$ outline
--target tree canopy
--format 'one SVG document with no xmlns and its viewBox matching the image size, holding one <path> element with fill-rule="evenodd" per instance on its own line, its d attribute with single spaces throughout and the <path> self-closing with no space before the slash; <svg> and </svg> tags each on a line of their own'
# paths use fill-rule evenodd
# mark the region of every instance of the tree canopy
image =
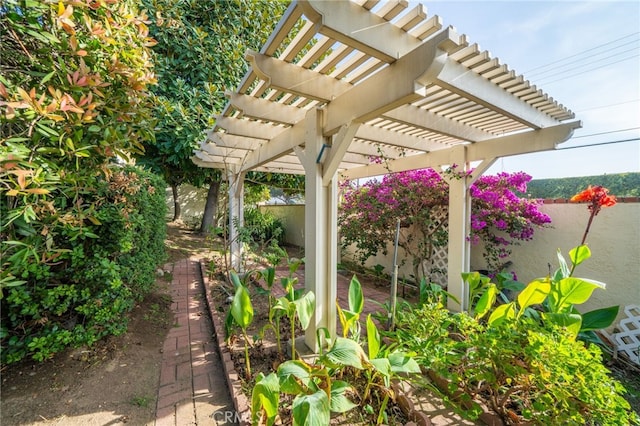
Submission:
<svg viewBox="0 0 640 426">
<path fill-rule="evenodd" d="M 156 142 L 147 146 L 141 161 L 164 175 L 169 184 L 176 185 L 187 182 L 197 186 L 220 183 L 220 170 L 199 168 L 190 159 L 204 137 L 206 131 L 215 125 L 215 115 L 221 112 L 226 102 L 225 91 L 234 89 L 248 68 L 243 56 L 248 48 L 258 50 L 268 37 L 287 6 L 287 2 L 235 0 L 217 2 L 154 0 L 143 0 L 151 16 L 150 33 L 159 43 L 154 47 L 155 57 L 155 68 L 159 82 L 153 89 L 155 108 L 154 114 L 158 120 L 155 130 Z"/>
</svg>

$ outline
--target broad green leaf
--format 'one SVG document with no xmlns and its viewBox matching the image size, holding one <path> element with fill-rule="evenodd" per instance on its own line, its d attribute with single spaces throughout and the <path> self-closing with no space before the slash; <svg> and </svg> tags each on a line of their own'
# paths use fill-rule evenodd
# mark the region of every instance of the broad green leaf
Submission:
<svg viewBox="0 0 640 426">
<path fill-rule="evenodd" d="M 475 290 L 479 287 L 480 281 L 480 276 L 479 272 L 475 271 L 473 272 L 463 272 L 461 275 L 462 279 L 468 284 L 469 288 L 471 291 Z"/>
<path fill-rule="evenodd" d="M 278 414 L 279 400 L 279 392 L 280 390 L 278 378 L 273 372 L 266 376 L 261 373 L 259 373 L 256 383 L 252 391 L 252 400 L 251 404 L 252 418 L 252 422 L 257 422 L 262 411 L 266 414 L 268 426 L 273 425 Z"/>
<path fill-rule="evenodd" d="M 476 319 L 480 319 L 489 312 L 495 302 L 498 291 L 495 284 L 491 283 L 483 294 L 478 301 L 474 309 Z"/>
<path fill-rule="evenodd" d="M 587 301 L 595 289 L 601 287 L 601 286 L 595 283 L 584 279 L 572 277 L 568 277 L 561 280 L 553 286 L 551 292 L 557 294 L 556 298 L 557 302 L 556 308 L 554 312 L 558 313 L 565 310 L 574 304 L 580 304 Z"/>
<path fill-rule="evenodd" d="M 350 339 L 337 337 L 333 347 L 325 354 L 325 358 L 332 363 L 337 366 L 341 365 L 354 367 L 358 369 L 363 369 L 362 360 L 366 359 L 366 356 L 361 346 L 356 342 Z"/>
<path fill-rule="evenodd" d="M 307 329 L 313 316 L 313 313 L 315 309 L 315 294 L 311 291 L 309 291 L 301 298 L 292 302 L 295 304 L 298 316 L 302 329 L 305 330 Z"/>
<path fill-rule="evenodd" d="M 502 284 L 502 289 L 509 290 L 516 292 L 522 291 L 526 286 L 524 283 L 518 281 L 512 280 L 505 280 Z"/>
<path fill-rule="evenodd" d="M 380 345 L 381 341 L 379 333 L 376 326 L 371 317 L 371 314 L 368 314 L 366 322 L 367 332 L 368 353 L 369 359 L 373 360 L 378 354 L 380 349 Z"/>
<path fill-rule="evenodd" d="M 390 378 L 392 370 L 390 360 L 387 358 L 377 358 L 370 361 L 373 366 L 374 366 L 375 370 L 383 375 L 385 379 L 385 385 L 388 385 L 388 379 Z"/>
<path fill-rule="evenodd" d="M 309 388 L 312 376 L 311 366 L 300 360 L 289 360 L 279 365 L 277 371 L 282 391 L 291 394 L 298 394 L 304 390 L 298 382 L 298 379 L 305 387 Z"/>
<path fill-rule="evenodd" d="M 421 371 L 419 366 L 415 359 L 406 353 L 402 352 L 393 352 L 388 356 L 391 366 L 392 371 L 396 373 L 420 373 Z"/>
<path fill-rule="evenodd" d="M 244 286 L 240 285 L 237 289 L 230 309 L 233 318 L 238 325 L 244 329 L 250 325 L 253 319 L 254 312 L 248 292 Z"/>
<path fill-rule="evenodd" d="M 358 405 L 350 401 L 345 394 L 348 391 L 353 390 L 352 386 L 346 382 L 338 380 L 332 382 L 331 388 L 330 409 L 331 412 L 339 413 L 343 413 L 352 409 L 358 406 Z"/>
<path fill-rule="evenodd" d="M 572 263 L 573 263 L 574 267 L 580 264 L 585 260 L 591 257 L 591 253 L 589 247 L 586 245 L 581 245 L 574 248 L 569 251 L 569 255 Z"/>
<path fill-rule="evenodd" d="M 489 325 L 497 326 L 509 319 L 515 318 L 515 303 L 511 301 L 511 303 L 498 306 L 491 314 L 488 321 Z"/>
<path fill-rule="evenodd" d="M 330 403 L 327 394 L 322 390 L 320 390 L 310 395 L 301 395 L 295 398 L 292 405 L 293 423 L 294 425 L 307 426 L 327 426 L 330 422 Z"/>
<path fill-rule="evenodd" d="M 520 312 L 523 312 L 528 307 L 536 304 L 540 304 L 544 301 L 551 290 L 551 283 L 545 279 L 542 280 L 535 280 L 529 283 L 520 293 L 517 298 L 518 303 L 520 307 Z"/>
<path fill-rule="evenodd" d="M 609 327 L 615 320 L 619 311 L 619 306 L 610 306 L 612 307 L 598 309 L 582 314 L 581 332 L 602 329 Z"/>
<path fill-rule="evenodd" d="M 559 326 L 564 327 L 571 332 L 574 337 L 577 336 L 581 328 L 582 317 L 578 314 L 570 313 L 543 313 L 543 318 L 548 321 Z"/>
<path fill-rule="evenodd" d="M 364 299 L 362 291 L 361 285 L 356 276 L 354 275 L 352 278 L 349 286 L 348 297 L 349 310 L 359 315 L 362 311 L 364 306 Z"/>
</svg>

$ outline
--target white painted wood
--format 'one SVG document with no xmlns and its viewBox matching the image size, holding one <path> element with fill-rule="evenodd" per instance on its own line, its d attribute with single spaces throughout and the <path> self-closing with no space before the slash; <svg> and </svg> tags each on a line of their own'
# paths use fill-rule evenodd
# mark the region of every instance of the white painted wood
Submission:
<svg viewBox="0 0 640 426">
<path fill-rule="evenodd" d="M 243 273 L 242 252 L 243 245 L 239 240 L 239 227 L 244 226 L 244 207 L 243 203 L 244 185 L 244 173 L 236 173 L 229 168 L 227 171 L 229 210 L 229 236 L 230 246 L 231 266 L 239 273 Z"/>
<path fill-rule="evenodd" d="M 323 146 L 329 140 L 322 135 L 322 120 L 323 110 L 315 109 L 307 113 L 305 133 L 305 146 L 304 153 L 299 147 L 295 150 L 302 160 L 305 170 L 305 290 L 314 292 L 316 299 L 316 309 L 310 325 L 305 334 L 305 342 L 308 347 L 317 352 L 319 348 L 316 340 L 316 331 L 321 327 L 327 328 L 333 338 L 336 332 L 336 310 L 335 306 L 337 283 L 337 186 L 334 178 L 328 186 L 322 184 L 322 163 L 315 162 Z"/>
</svg>

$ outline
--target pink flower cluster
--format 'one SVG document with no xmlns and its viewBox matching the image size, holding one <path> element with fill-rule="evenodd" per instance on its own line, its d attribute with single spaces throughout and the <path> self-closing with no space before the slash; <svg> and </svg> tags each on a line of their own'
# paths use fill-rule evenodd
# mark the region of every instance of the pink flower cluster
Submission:
<svg viewBox="0 0 640 426">
<path fill-rule="evenodd" d="M 423 169 L 386 175 L 380 180 L 369 181 L 359 188 L 349 185 L 343 187 L 343 198 L 339 218 L 342 236 L 348 243 L 363 248 L 363 257 L 374 254 L 390 240 L 398 217 L 403 225 L 429 226 L 431 210 L 435 207 L 448 205 L 448 184 L 434 169 Z M 498 269 L 503 259 L 510 254 L 509 246 L 532 239 L 535 229 L 551 222 L 550 217 L 538 210 L 539 200 L 529 199 L 524 196 L 530 176 L 522 172 L 512 174 L 506 173 L 481 177 L 469 188 L 472 199 L 471 234 L 469 238 L 473 243 L 484 242 L 485 257 L 489 266 Z M 455 169 L 447 172 L 455 174 Z M 425 230 L 421 235 L 429 235 Z"/>
</svg>

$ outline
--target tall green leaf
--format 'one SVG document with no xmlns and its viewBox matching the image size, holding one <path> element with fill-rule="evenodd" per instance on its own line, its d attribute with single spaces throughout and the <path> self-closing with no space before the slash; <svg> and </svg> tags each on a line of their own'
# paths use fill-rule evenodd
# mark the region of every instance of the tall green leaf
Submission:
<svg viewBox="0 0 640 426">
<path fill-rule="evenodd" d="M 299 299 L 295 300 L 294 302 L 300 323 L 303 330 L 307 329 L 313 316 L 313 313 L 315 309 L 315 294 L 310 291 L 303 296 Z"/>
<path fill-rule="evenodd" d="M 544 301 L 551 290 L 551 283 L 545 279 L 541 280 L 535 280 L 528 284 L 520 293 L 517 298 L 518 303 L 522 312 L 528 307 L 536 304 L 540 304 Z"/>
<path fill-rule="evenodd" d="M 587 245 L 581 245 L 574 248 L 569 251 L 569 255 L 572 263 L 573 263 L 574 267 L 580 264 L 591 257 L 591 251 Z"/>
<path fill-rule="evenodd" d="M 567 310 L 574 304 L 580 304 L 586 302 L 596 288 L 602 288 L 603 283 L 597 283 L 597 282 L 580 278 L 569 277 L 561 280 L 552 287 L 551 292 L 554 296 L 553 301 L 555 305 L 551 308 L 554 313 L 559 313 Z"/>
<path fill-rule="evenodd" d="M 515 318 L 516 315 L 515 310 L 515 302 L 510 303 L 501 305 L 496 308 L 492 313 L 489 318 L 488 323 L 493 326 L 498 326 L 507 320 Z"/>
<path fill-rule="evenodd" d="M 489 312 L 495 302 L 498 291 L 495 284 L 491 283 L 486 289 L 476 304 L 474 310 L 476 319 L 480 319 Z"/>
<path fill-rule="evenodd" d="M 273 425 L 278 414 L 279 404 L 279 392 L 280 390 L 278 378 L 273 372 L 266 376 L 261 373 L 258 375 L 256 383 L 252 391 L 251 401 L 252 421 L 255 425 L 263 411 L 267 419 L 267 426 Z"/>
<path fill-rule="evenodd" d="M 231 309 L 230 310 L 234 320 L 239 326 L 245 329 L 250 325 L 253 320 L 254 310 L 248 292 L 244 286 L 241 285 L 237 287 L 235 295 L 231 305 Z"/>
<path fill-rule="evenodd" d="M 377 328 L 372 319 L 371 314 L 368 314 L 366 322 L 367 332 L 368 353 L 369 359 L 373 359 L 377 357 L 380 349 L 381 340 L 380 335 Z"/>
<path fill-rule="evenodd" d="M 360 314 L 362 312 L 364 305 L 364 299 L 361 285 L 359 281 L 354 274 L 350 282 L 348 293 L 348 298 L 349 310 L 354 313 Z"/>
<path fill-rule="evenodd" d="M 292 405 L 293 424 L 301 426 L 327 426 L 330 421 L 330 404 L 328 396 L 322 389 L 310 395 L 302 395 L 295 398 Z"/>
</svg>

